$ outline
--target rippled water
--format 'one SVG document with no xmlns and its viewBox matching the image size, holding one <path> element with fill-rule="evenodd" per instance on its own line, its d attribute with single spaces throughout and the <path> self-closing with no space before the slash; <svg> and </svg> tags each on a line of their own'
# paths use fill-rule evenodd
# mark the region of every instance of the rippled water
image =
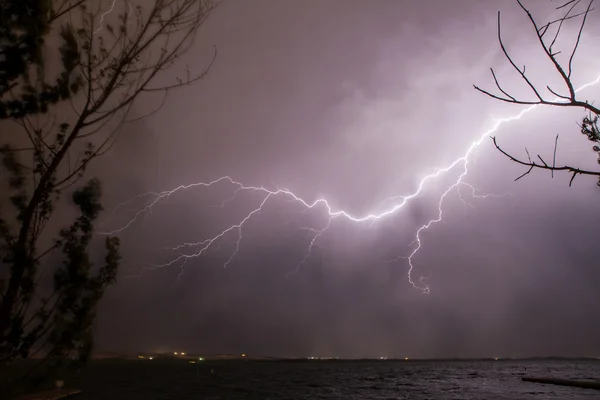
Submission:
<svg viewBox="0 0 600 400">
<path fill-rule="evenodd" d="M 546 376 L 569 379 L 600 380 L 600 362 L 587 361 L 575 362 L 511 362 L 507 361 L 455 362 L 350 361 L 270 362 L 203 362 L 192 364 L 154 360 L 150 361 L 94 361 L 81 374 L 67 378 L 67 386 L 81 388 L 84 392 L 80 399 L 336 399 L 504 399 L 600 399 L 600 391 L 523 382 L 521 376 Z"/>
</svg>

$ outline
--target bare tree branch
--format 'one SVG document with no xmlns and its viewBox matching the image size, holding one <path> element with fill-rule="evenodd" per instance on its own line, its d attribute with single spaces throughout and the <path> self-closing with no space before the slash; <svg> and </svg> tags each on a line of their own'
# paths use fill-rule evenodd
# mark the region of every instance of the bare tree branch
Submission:
<svg viewBox="0 0 600 400">
<path fill-rule="evenodd" d="M 557 7 L 557 10 L 568 8 L 561 18 L 551 21 L 540 27 L 529 10 L 524 6 L 521 0 L 517 0 L 518 4 L 528 17 L 546 57 L 552 64 L 555 70 L 560 76 L 568 91 L 569 95 L 562 95 L 546 84 L 546 89 L 557 98 L 553 100 L 544 99 L 526 74 L 525 67 L 519 68 L 505 47 L 501 37 L 500 18 L 500 13 L 498 13 L 498 40 L 504 56 L 533 92 L 537 100 L 522 100 L 512 95 L 502 87 L 492 68 L 492 74 L 494 82 L 501 95 L 496 94 L 474 85 L 476 90 L 494 99 L 513 104 L 530 105 L 547 105 L 561 107 L 573 107 L 585 110 L 591 115 L 585 118 L 580 126 L 582 133 L 586 135 L 589 140 L 595 143 L 594 150 L 598 155 L 600 164 L 600 132 L 598 128 L 598 118 L 600 114 L 600 109 L 594 106 L 587 101 L 577 100 L 574 86 L 571 80 L 573 68 L 573 60 L 581 41 L 583 31 L 592 7 L 594 0 L 590 0 L 585 11 L 572 14 L 575 8 L 580 4 L 581 0 L 570 0 Z M 543 169 L 550 170 L 553 178 L 555 171 L 569 171 L 572 175 L 569 183 L 570 187 L 576 175 L 588 175 L 600 177 L 600 172 L 569 166 L 556 167 L 556 160 L 558 141 L 558 135 L 556 135 L 553 156 L 553 161 L 551 167 L 540 155 L 536 155 L 540 163 L 532 161 L 528 150 L 526 150 L 528 161 L 524 161 L 509 154 L 498 145 L 495 138 L 492 138 L 495 146 L 501 153 L 513 161 L 529 168 L 526 172 L 515 179 L 518 180 L 529 174 L 534 169 Z M 574 45 L 570 53 L 566 70 L 556 58 L 560 51 L 555 52 L 553 48 L 561 32 L 564 22 L 581 16 L 581 21 Z M 553 24 L 558 24 L 549 46 L 544 40 L 544 36 Z"/>
<path fill-rule="evenodd" d="M 547 57 L 561 77 L 569 92 L 569 96 L 561 95 L 547 86 L 548 90 L 558 98 L 554 100 L 545 100 L 540 94 L 526 74 L 525 68 L 520 69 L 508 52 L 502 40 L 501 34 L 500 13 L 498 13 L 498 39 L 502 50 L 505 57 L 526 83 L 538 99 L 536 100 L 518 100 L 514 96 L 510 95 L 501 87 L 495 74 L 493 73 L 494 81 L 497 87 L 505 97 L 500 96 L 492 93 L 474 84 L 474 88 L 492 98 L 509 103 L 525 105 L 549 105 L 565 107 L 576 107 L 583 108 L 596 114 L 600 114 L 600 110 L 586 102 L 577 100 L 574 87 L 570 79 L 572 68 L 572 61 L 580 41 L 587 17 L 592 9 L 593 0 L 591 0 L 585 11 L 572 16 L 569 15 L 573 7 L 568 10 L 566 16 L 551 23 L 559 22 L 561 25 L 566 19 L 570 19 L 576 16 L 583 16 L 582 22 L 577 37 L 577 41 L 570 56 L 567 72 L 565 72 L 563 68 L 556 58 L 557 53 L 553 53 L 551 48 L 555 41 L 554 39 L 549 47 L 544 43 L 543 36 L 549 23 L 540 28 L 529 10 L 524 6 L 520 0 L 516 1 L 527 15 L 535 31 L 539 42 Z M 577 1 L 574 6 L 579 2 Z"/>
<path fill-rule="evenodd" d="M 574 178 L 577 174 L 595 176 L 600 177 L 600 171 L 593 171 L 585 170 L 578 168 L 570 166 L 566 166 L 556 167 L 555 165 L 551 166 L 547 165 L 538 154 L 538 158 L 542 161 L 542 165 L 530 160 L 528 161 L 523 161 L 513 156 L 504 150 L 499 146 L 497 142 L 496 137 L 492 137 L 493 142 L 496 149 L 511 160 L 521 165 L 529 167 L 529 170 L 522 175 L 515 179 L 515 181 L 520 179 L 531 172 L 535 168 L 539 169 L 543 169 L 553 171 L 566 171 L 572 173 L 573 175 L 569 184 L 570 187 Z"/>
</svg>

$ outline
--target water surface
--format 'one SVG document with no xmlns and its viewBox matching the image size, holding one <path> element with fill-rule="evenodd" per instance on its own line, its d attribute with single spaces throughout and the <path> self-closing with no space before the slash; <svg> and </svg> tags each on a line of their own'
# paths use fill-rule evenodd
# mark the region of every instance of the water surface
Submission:
<svg viewBox="0 0 600 400">
<path fill-rule="evenodd" d="M 430 362 L 406 361 L 206 361 L 190 364 L 184 361 L 150 360 L 131 361 L 99 360 L 91 363 L 81 372 L 65 378 L 67 387 L 77 387 L 85 392 L 79 399 L 170 399 L 270 399 L 274 400 L 295 399 L 458 399 L 514 400 L 519 399 L 600 399 L 600 391 L 523 382 L 522 376 L 545 376 L 569 379 L 600 380 L 600 362 L 588 361 L 473 361 Z"/>
</svg>

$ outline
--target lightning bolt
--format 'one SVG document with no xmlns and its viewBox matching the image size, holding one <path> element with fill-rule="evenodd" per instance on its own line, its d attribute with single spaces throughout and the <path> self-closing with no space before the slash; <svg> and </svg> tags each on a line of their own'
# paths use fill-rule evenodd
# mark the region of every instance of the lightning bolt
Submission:
<svg viewBox="0 0 600 400">
<path fill-rule="evenodd" d="M 117 2 L 117 0 L 112 0 L 112 2 L 110 8 L 106 11 L 100 15 L 99 23 L 99 27 L 94 31 L 94 34 L 96 34 L 102 30 L 103 30 L 104 26 L 104 21 L 105 17 L 112 13 L 114 9 Z M 126 1 L 127 7 L 128 5 L 129 10 L 126 16 L 127 24 L 128 25 L 132 24 L 131 23 L 130 17 L 133 11 L 132 4 L 128 1 Z"/>
<path fill-rule="evenodd" d="M 113 11 L 116 4 L 117 0 L 112 0 L 112 2 L 110 7 L 108 10 L 101 14 L 99 22 L 99 27 L 95 32 L 94 30 L 94 34 L 96 34 L 101 31 L 104 27 L 103 23 L 106 16 L 110 14 Z"/>
<path fill-rule="evenodd" d="M 437 204 L 436 216 L 416 229 L 415 238 L 410 246 L 415 246 L 408 256 L 399 257 L 389 262 L 406 259 L 409 266 L 407 276 L 412 286 L 426 294 L 430 292 L 430 287 L 424 282 L 425 276 L 414 281 L 413 274 L 415 268 L 414 259 L 423 246 L 422 233 L 443 220 L 443 203 L 450 193 L 456 191 L 461 201 L 466 204 L 460 193 L 459 187 L 466 187 L 470 189 L 473 197 L 482 199 L 492 196 L 507 196 L 505 195 L 479 195 L 473 186 L 463 180 L 468 173 L 469 158 L 478 147 L 504 124 L 519 120 L 540 106 L 533 104 L 513 116 L 495 120 L 491 128 L 481 134 L 478 139 L 474 140 L 463 154 L 448 165 L 424 176 L 420 181 L 415 191 L 407 195 L 391 197 L 384 200 L 380 205 L 391 204 L 381 212 L 357 216 L 340 209 L 336 211 L 324 197 L 311 202 L 307 201 L 290 190 L 277 188 L 271 189 L 261 186 L 249 186 L 235 180 L 228 176 L 224 176 L 209 182 L 201 182 L 178 186 L 170 190 L 159 192 L 149 192 L 137 196 L 133 199 L 118 205 L 117 208 L 130 204 L 139 199 L 151 198 L 147 205 L 137 210 L 131 219 L 119 228 L 109 231 L 99 233 L 109 235 L 117 234 L 126 230 L 160 203 L 176 193 L 198 187 L 208 188 L 223 183 L 227 183 L 235 188 L 232 196 L 224 200 L 220 207 L 224 207 L 227 203 L 243 192 L 255 192 L 264 195 L 259 204 L 237 223 L 229 227 L 210 238 L 194 243 L 185 243 L 169 249 L 174 250 L 193 249 L 189 253 L 181 253 L 166 263 L 150 265 L 151 269 L 173 266 L 181 262 L 180 278 L 183 273 L 183 268 L 189 259 L 202 256 L 227 235 L 234 235 L 235 239 L 234 249 L 222 267 L 227 268 L 238 254 L 243 236 L 243 228 L 246 223 L 261 212 L 270 199 L 280 196 L 285 196 L 298 203 L 307 210 L 322 207 L 327 215 L 327 222 L 322 229 L 302 228 L 311 233 L 312 237 L 303 258 L 297 265 L 296 269 L 288 274 L 295 273 L 309 258 L 316 242 L 331 226 L 334 219 L 345 218 L 356 223 L 375 222 L 396 213 L 412 200 L 419 196 L 428 182 L 456 169 L 461 173 L 446 189 L 441 195 Z M 578 88 L 576 92 L 600 83 L 600 77 Z"/>
</svg>

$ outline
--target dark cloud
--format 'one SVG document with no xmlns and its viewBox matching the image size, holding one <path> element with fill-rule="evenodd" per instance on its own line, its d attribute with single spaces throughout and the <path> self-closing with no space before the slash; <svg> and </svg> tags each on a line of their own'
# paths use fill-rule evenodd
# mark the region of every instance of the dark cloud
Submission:
<svg viewBox="0 0 600 400">
<path fill-rule="evenodd" d="M 182 270 L 179 264 L 128 278 L 147 264 L 165 262 L 164 253 L 156 249 L 214 236 L 260 204 L 260 194 L 245 193 L 221 209 L 221 201 L 233 194 L 234 187 L 223 183 L 209 190 L 198 188 L 175 194 L 123 234 L 126 257 L 118 285 L 110 290 L 103 304 L 97 327 L 99 349 L 124 351 L 178 349 L 193 351 L 288 355 L 379 356 L 482 356 L 571 355 L 598 356 L 600 325 L 593 314 L 600 301 L 596 243 L 598 190 L 593 179 L 578 178 L 570 189 L 567 175 L 536 172 L 516 183 L 512 180 L 524 171 L 497 153 L 487 138 L 472 156 L 465 180 L 481 193 L 511 194 L 487 199 L 472 198 L 469 187 L 460 187 L 465 206 L 454 190 L 443 202 L 444 220 L 422 234 L 422 249 L 415 258 L 414 279 L 425 277 L 433 292 L 426 297 L 407 282 L 407 260 L 387 261 L 410 253 L 416 229 L 437 215 L 438 199 L 460 172 L 459 168 L 428 182 L 422 195 L 403 210 L 372 226 L 336 218 L 297 273 L 287 276 L 303 258 L 312 237 L 299 227 L 325 228 L 324 208 L 302 213 L 303 208 L 283 197 L 271 198 L 268 208 L 245 224 L 238 256 L 223 270 L 235 243 L 230 235 L 204 257 L 190 260 Z M 96 171 L 104 180 L 110 206 L 142 192 L 213 179 L 226 174 L 247 184 L 288 187 L 311 202 L 321 195 L 354 214 L 366 214 L 388 196 L 412 193 L 423 176 L 463 155 L 469 144 L 491 126 L 492 119 L 515 115 L 522 108 L 497 103 L 474 91 L 471 84 L 493 88 L 488 67 L 494 66 L 505 83 L 519 93 L 523 88 L 498 49 L 495 26 L 497 9 L 501 8 L 508 46 L 541 80 L 551 79 L 547 68 L 537 65 L 532 31 L 516 4 L 492 1 L 327 1 L 227 1 L 212 17 L 185 62 L 202 69 L 216 44 L 220 55 L 207 79 L 170 97 L 161 112 L 143 122 L 129 125 L 113 152 L 97 162 Z M 561 133 L 559 159 L 596 162 L 575 124 L 582 114 L 563 110 L 540 110 L 503 126 L 496 134 L 510 149 L 521 153 L 524 146 L 550 155 L 556 133 Z M 583 56 L 577 59 L 576 79 L 579 85 L 599 74 L 600 63 Z M 114 227 L 126 220 L 123 212 L 112 222 Z M 592 101 L 595 89 L 584 93 Z M 150 99 L 136 111 L 150 107 Z"/>
</svg>

